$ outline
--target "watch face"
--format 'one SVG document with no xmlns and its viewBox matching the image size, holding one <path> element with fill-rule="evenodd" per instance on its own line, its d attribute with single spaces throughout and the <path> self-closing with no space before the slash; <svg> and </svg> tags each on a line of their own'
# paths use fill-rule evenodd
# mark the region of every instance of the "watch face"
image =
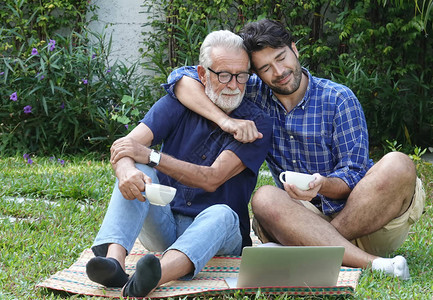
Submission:
<svg viewBox="0 0 433 300">
<path fill-rule="evenodd" d="M 154 150 L 152 150 L 149 156 L 149 161 L 148 165 L 152 167 L 154 167 L 158 165 L 160 161 L 160 153 Z"/>
</svg>

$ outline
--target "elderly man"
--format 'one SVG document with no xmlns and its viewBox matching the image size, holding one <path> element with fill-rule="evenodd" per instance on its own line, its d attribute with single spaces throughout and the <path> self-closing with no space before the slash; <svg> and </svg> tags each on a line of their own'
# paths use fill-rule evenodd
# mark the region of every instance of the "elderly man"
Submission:
<svg viewBox="0 0 433 300">
<path fill-rule="evenodd" d="M 252 76 L 247 84 L 247 95 L 274 120 L 273 129 L 272 149 L 266 159 L 277 186 L 263 186 L 255 194 L 251 202 L 255 218 L 253 228 L 263 242 L 276 242 L 285 245 L 341 245 L 345 247 L 343 265 L 380 270 L 403 279 L 409 279 L 409 270 L 404 257 L 382 258 L 396 250 L 405 240 L 412 224 L 421 216 L 425 202 L 425 195 L 421 181 L 416 175 L 415 166 L 408 156 L 397 152 L 388 154 L 375 164 L 369 159 L 368 135 L 365 117 L 359 101 L 349 88 L 326 79 L 314 77 L 298 61 L 299 54 L 292 36 L 281 23 L 270 20 L 260 20 L 246 25 L 240 33 L 251 59 L 252 67 L 257 76 Z M 184 76 L 176 86 L 176 93 L 181 102 L 202 114 L 242 139 L 256 138 L 260 134 L 246 125 L 247 131 L 237 130 L 237 124 L 253 124 L 245 121 L 235 122 L 216 108 L 199 89 L 190 90 L 200 84 Z M 304 191 L 291 184 L 281 183 L 278 178 L 280 173 L 287 170 L 314 175 L 315 180 L 309 183 L 309 189 Z M 168 79 L 173 84 L 184 75 L 195 76 L 192 67 L 175 71 Z"/>
<path fill-rule="evenodd" d="M 159 285 L 182 277 L 187 279 L 195 276 L 214 255 L 240 255 L 242 247 L 251 245 L 248 203 L 255 186 L 259 169 L 270 147 L 271 121 L 260 109 L 243 97 L 246 83 L 249 77 L 249 59 L 240 37 L 228 31 L 217 31 L 209 34 L 204 41 L 200 51 L 200 64 L 198 72 L 207 94 L 215 104 L 231 117 L 252 120 L 265 137 L 252 143 L 241 143 L 206 119 L 191 111 L 169 96 L 162 97 L 149 111 L 141 122 L 130 134 L 114 143 L 111 150 L 111 162 L 116 173 L 117 181 L 104 221 L 92 247 L 96 256 L 87 263 L 86 270 L 90 279 L 106 286 L 123 287 L 122 296 L 145 296 Z M 143 193 L 150 182 L 176 187 L 177 192 L 170 206 L 154 206 L 147 201 Z M 135 274 L 129 280 L 125 270 L 125 258 L 137 238 L 149 251 L 164 251 L 161 260 L 149 254 L 138 261 Z M 148 148 L 163 142 L 160 152 Z"/>
</svg>

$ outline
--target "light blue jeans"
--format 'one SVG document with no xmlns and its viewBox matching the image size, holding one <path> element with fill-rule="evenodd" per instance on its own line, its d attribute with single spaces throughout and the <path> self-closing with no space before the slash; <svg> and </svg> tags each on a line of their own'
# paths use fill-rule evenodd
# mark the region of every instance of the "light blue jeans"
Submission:
<svg viewBox="0 0 433 300">
<path fill-rule="evenodd" d="M 108 245 L 114 243 L 122 245 L 129 254 L 137 238 L 148 251 L 163 252 L 173 249 L 180 251 L 186 255 L 194 265 L 195 269 L 194 273 L 184 277 L 183 279 L 190 279 L 196 275 L 214 255 L 240 255 L 242 246 L 242 239 L 240 231 L 238 215 L 227 205 L 221 204 L 210 206 L 194 218 L 172 212 L 169 205 L 163 207 L 152 205 L 147 201 L 129 200 L 125 199 L 118 188 L 118 181 L 117 181 L 103 222 L 92 247 L 95 256 L 106 256 Z M 136 164 L 136 167 L 151 178 L 153 183 L 159 182 L 154 169 L 142 164 Z"/>
</svg>

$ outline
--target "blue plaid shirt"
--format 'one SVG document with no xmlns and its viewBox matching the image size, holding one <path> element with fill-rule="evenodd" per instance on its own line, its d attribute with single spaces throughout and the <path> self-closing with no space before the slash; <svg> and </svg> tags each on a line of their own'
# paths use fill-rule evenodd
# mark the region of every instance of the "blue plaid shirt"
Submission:
<svg viewBox="0 0 433 300">
<path fill-rule="evenodd" d="M 277 186 L 282 187 L 278 177 L 281 172 L 287 170 L 310 174 L 319 173 L 323 176 L 340 178 L 352 189 L 364 176 L 373 163 L 369 156 L 368 132 L 365 117 L 361 106 L 357 98 L 349 88 L 326 79 L 314 77 L 304 68 L 303 72 L 309 76 L 308 88 L 302 101 L 294 108 L 289 113 L 273 94 L 270 88 L 255 75 L 251 76 L 246 86 L 246 95 L 271 117 L 273 122 L 273 131 L 272 146 L 266 159 L 268 165 Z M 196 71 L 196 67 L 182 67 L 173 71 L 168 78 L 168 83 L 163 85 L 167 92 L 174 96 L 173 88 L 176 82 L 185 75 L 199 80 Z M 347 199 L 333 199 L 317 194 L 321 201 L 318 207 L 325 215 L 330 215 L 343 209 Z"/>
</svg>

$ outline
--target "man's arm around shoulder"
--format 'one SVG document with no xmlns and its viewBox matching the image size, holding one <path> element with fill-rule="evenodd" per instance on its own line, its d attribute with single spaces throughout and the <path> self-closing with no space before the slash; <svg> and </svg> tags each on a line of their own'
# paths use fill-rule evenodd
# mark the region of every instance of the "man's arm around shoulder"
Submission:
<svg viewBox="0 0 433 300">
<path fill-rule="evenodd" d="M 253 121 L 247 120 L 233 119 L 228 116 L 211 101 L 205 93 L 204 87 L 197 77 L 190 77 L 192 71 L 190 66 L 189 69 L 182 68 L 174 70 L 169 78 L 169 83 L 165 87 L 167 91 L 172 96 L 176 98 L 184 105 L 193 111 L 207 119 L 212 121 L 218 125 L 223 131 L 233 134 L 234 138 L 241 142 L 252 142 L 257 139 L 263 137 L 262 133 L 258 131 Z"/>
</svg>

